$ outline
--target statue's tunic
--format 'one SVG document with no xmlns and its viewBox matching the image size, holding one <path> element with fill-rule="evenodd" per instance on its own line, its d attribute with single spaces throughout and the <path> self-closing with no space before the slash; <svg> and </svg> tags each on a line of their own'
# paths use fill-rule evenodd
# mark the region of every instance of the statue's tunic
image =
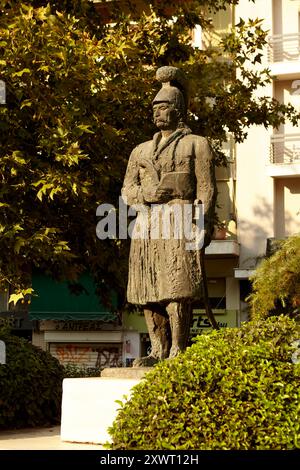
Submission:
<svg viewBox="0 0 300 470">
<path fill-rule="evenodd" d="M 127 298 L 130 303 L 144 305 L 154 302 L 166 302 L 184 299 L 193 299 L 201 297 L 201 284 L 200 253 L 199 249 L 187 250 L 187 244 L 190 240 L 183 237 L 174 236 L 174 228 L 171 222 L 170 238 L 153 237 L 153 228 L 154 219 L 150 215 L 150 205 L 144 200 L 143 189 L 148 186 L 153 184 L 153 171 L 150 175 L 147 169 L 147 161 L 153 169 L 158 181 L 162 181 L 167 172 L 173 179 L 173 172 L 176 187 L 166 202 L 159 207 L 164 208 L 176 205 L 193 204 L 195 200 L 201 201 L 204 205 L 206 233 L 211 234 L 213 213 L 216 194 L 216 187 L 212 157 L 207 140 L 202 137 L 191 134 L 188 128 L 177 130 L 165 140 L 161 139 L 161 132 L 155 134 L 153 140 L 141 144 L 134 149 L 130 157 L 122 190 L 122 195 L 127 204 L 136 208 L 138 214 L 136 219 L 135 232 L 144 234 L 139 238 L 132 238 L 129 261 L 129 274 L 127 294 Z"/>
</svg>

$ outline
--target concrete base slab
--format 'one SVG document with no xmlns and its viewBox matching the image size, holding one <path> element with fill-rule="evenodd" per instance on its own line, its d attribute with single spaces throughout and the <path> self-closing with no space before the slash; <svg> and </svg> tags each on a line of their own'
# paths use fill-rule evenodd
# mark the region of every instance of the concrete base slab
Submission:
<svg viewBox="0 0 300 470">
<path fill-rule="evenodd" d="M 62 414 L 61 423 L 61 439 L 64 441 L 85 443 L 104 444 L 112 441 L 107 430 L 112 424 L 120 407 L 116 400 L 124 400 L 124 394 L 128 399 L 133 386 L 140 382 L 140 379 L 126 378 L 117 378 L 94 377 L 90 378 L 72 378 L 63 380 Z"/>
<path fill-rule="evenodd" d="M 101 377 L 106 377 L 123 379 L 142 379 L 145 375 L 146 373 L 151 371 L 154 367 L 133 367 L 119 368 L 116 367 L 112 368 L 107 368 L 103 369 L 101 373 Z"/>
<path fill-rule="evenodd" d="M 14 451 L 25 450 L 27 451 L 40 450 L 103 450 L 102 446 L 98 444 L 92 444 L 69 442 L 62 442 L 60 435 L 60 426 L 53 426 L 55 427 L 31 428 L 12 430 L 0 431 L 0 461 L 1 459 L 1 451 Z"/>
</svg>

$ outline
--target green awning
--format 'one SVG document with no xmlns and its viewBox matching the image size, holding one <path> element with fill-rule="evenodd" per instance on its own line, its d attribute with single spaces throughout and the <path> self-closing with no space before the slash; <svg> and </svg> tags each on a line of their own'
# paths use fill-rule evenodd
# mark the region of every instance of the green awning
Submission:
<svg viewBox="0 0 300 470">
<path fill-rule="evenodd" d="M 77 283 L 63 282 L 58 282 L 47 276 L 41 273 L 32 275 L 32 286 L 37 296 L 33 296 L 29 312 L 29 316 L 30 320 L 96 320 L 106 322 L 110 322 L 117 319 L 117 315 L 101 304 L 100 300 L 95 293 L 95 284 L 91 275 L 87 273 L 81 275 Z M 112 304 L 116 307 L 116 295 L 112 293 Z"/>
</svg>

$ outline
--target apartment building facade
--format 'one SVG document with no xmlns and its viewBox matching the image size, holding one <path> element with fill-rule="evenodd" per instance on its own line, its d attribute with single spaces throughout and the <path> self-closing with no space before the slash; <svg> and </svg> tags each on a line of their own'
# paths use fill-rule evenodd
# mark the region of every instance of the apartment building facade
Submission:
<svg viewBox="0 0 300 470">
<path fill-rule="evenodd" d="M 237 279 L 248 278 L 268 249 L 269 242 L 300 232 L 300 130 L 287 122 L 278 129 L 266 129 L 261 126 L 250 128 L 246 142 L 236 145 L 236 164 L 237 190 L 236 195 L 238 238 L 240 245 L 239 267 L 234 272 Z M 291 103 L 299 112 L 300 103 L 300 0 L 256 0 L 255 5 L 245 0 L 241 0 L 236 8 L 236 17 L 264 18 L 263 28 L 269 31 L 268 46 L 264 52 L 262 67 L 269 67 L 274 80 L 257 94 L 259 99 L 260 94 L 276 98 L 280 102 L 286 104 Z"/>
</svg>

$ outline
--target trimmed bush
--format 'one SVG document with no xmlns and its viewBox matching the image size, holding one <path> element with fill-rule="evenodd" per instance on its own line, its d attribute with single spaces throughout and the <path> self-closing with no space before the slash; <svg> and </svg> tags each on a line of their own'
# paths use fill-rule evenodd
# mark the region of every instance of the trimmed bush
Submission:
<svg viewBox="0 0 300 470">
<path fill-rule="evenodd" d="M 64 371 L 64 378 L 74 378 L 95 377 L 100 377 L 102 369 L 104 368 L 92 367 L 87 367 L 81 366 L 74 364 L 70 363 L 63 366 Z"/>
<path fill-rule="evenodd" d="M 299 385 L 300 373 L 300 364 L 293 363 L 291 358 L 296 349 L 293 341 L 300 338 L 300 326 L 295 321 L 284 316 L 270 318 L 264 321 L 254 321 L 244 324 L 241 328 L 227 329 L 198 337 L 195 344 L 174 360 L 166 360 L 157 365 L 134 389 L 130 400 L 122 404 L 121 408 L 110 430 L 113 441 L 112 449 L 182 449 L 217 450 L 288 449 L 300 448 L 300 389 Z"/>
<path fill-rule="evenodd" d="M 256 270 L 252 278 L 253 284 L 253 291 L 249 298 L 251 306 L 251 318 L 256 319 L 263 318 L 271 315 L 285 313 L 295 316 L 300 314 L 300 234 L 289 237 L 280 243 L 278 249 L 272 256 L 264 259 Z"/>
<path fill-rule="evenodd" d="M 0 365 L 0 428 L 4 429 L 47 425 L 51 424 L 58 423 L 60 419 L 62 388 L 63 370 L 57 359 L 33 345 L 24 339 L 13 336 L 3 329 L 0 329 L 0 339 L 6 343 L 6 365 Z"/>
</svg>

